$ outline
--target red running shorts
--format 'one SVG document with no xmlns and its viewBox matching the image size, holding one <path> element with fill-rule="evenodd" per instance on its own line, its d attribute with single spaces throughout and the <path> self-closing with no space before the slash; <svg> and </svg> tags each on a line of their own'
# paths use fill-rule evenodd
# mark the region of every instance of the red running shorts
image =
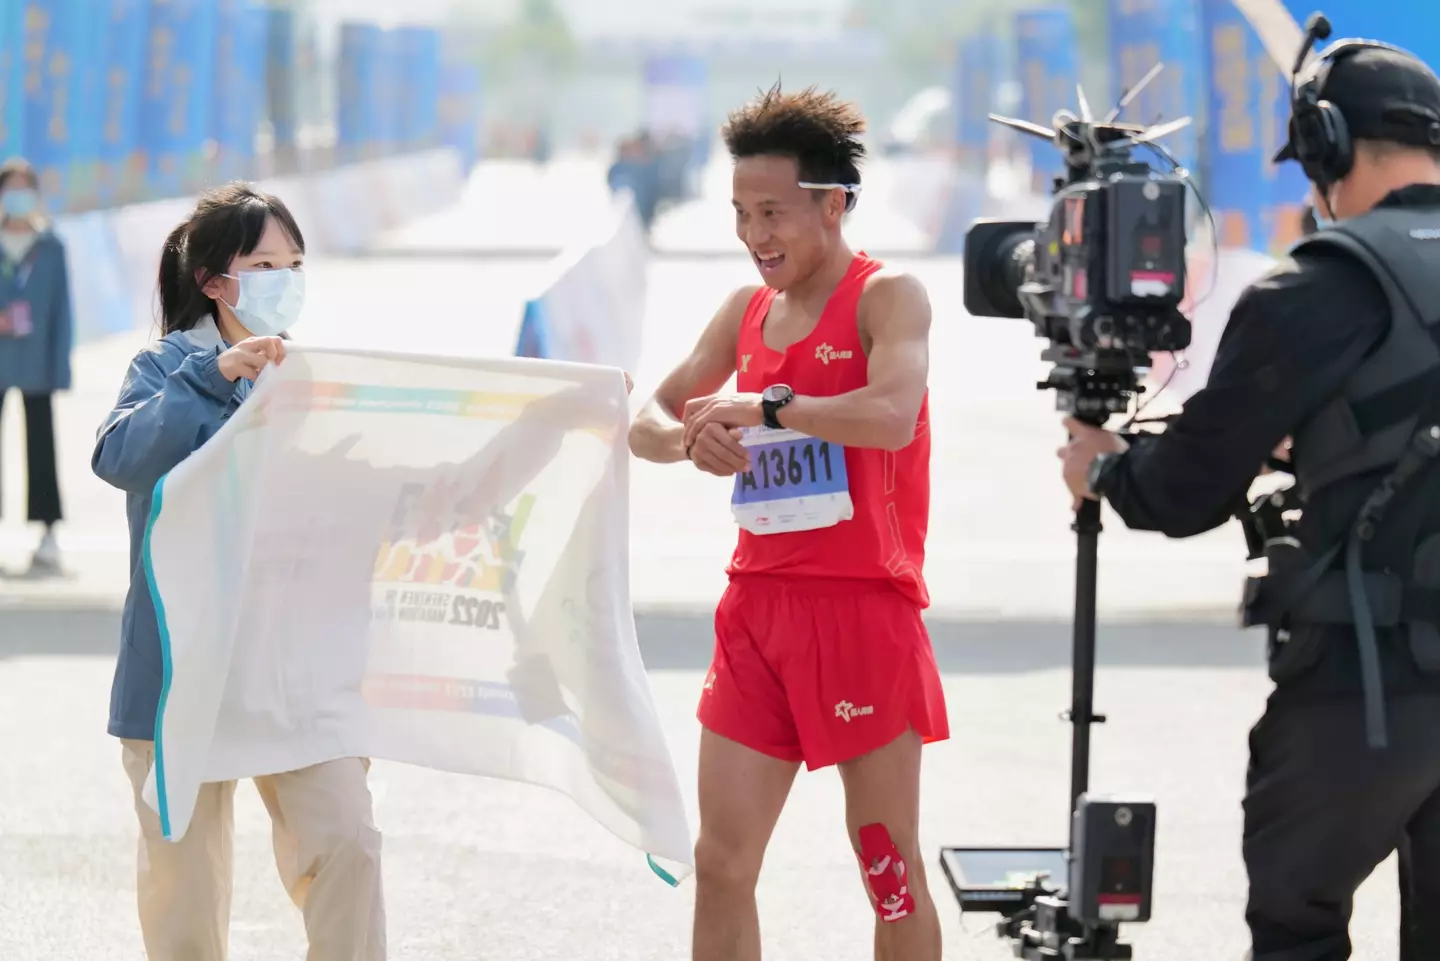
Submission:
<svg viewBox="0 0 1440 961">
<path fill-rule="evenodd" d="M 696 716 L 705 728 L 758 752 L 784 760 L 803 762 L 812 770 L 853 759 L 887 744 L 912 728 L 928 743 L 948 739 L 949 727 L 943 691 L 928 632 L 918 606 L 886 581 L 765 575 L 735 575 L 720 601 L 715 616 L 716 644 Z"/>
</svg>

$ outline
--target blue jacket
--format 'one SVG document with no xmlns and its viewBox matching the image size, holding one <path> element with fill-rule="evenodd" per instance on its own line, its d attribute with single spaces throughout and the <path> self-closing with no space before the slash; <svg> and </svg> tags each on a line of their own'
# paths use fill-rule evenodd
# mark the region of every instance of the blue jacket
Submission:
<svg viewBox="0 0 1440 961">
<path fill-rule="evenodd" d="M 17 389 L 29 393 L 51 393 L 71 388 L 71 354 L 73 342 L 73 321 L 65 248 L 59 237 L 48 229 L 41 232 L 27 256 L 17 265 L 0 250 L 0 312 L 11 311 L 17 301 L 27 305 L 31 331 L 19 337 L 0 333 L 0 390 Z"/>
<path fill-rule="evenodd" d="M 215 434 L 250 392 L 249 380 L 227 381 L 218 370 L 218 357 L 227 347 L 212 319 L 206 318 L 190 331 L 173 333 L 140 351 L 131 362 L 115 406 L 99 429 L 91 465 L 97 476 L 126 493 L 130 545 L 129 558 L 130 584 L 123 612 L 121 644 L 112 688 L 109 733 L 117 737 L 152 740 L 163 678 L 160 638 L 156 613 L 142 561 L 142 551 L 156 482 Z"/>
</svg>

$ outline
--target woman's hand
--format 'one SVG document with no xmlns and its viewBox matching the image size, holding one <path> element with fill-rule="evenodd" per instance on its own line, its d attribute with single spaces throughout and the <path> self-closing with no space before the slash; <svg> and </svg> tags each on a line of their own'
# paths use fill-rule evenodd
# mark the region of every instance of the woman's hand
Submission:
<svg viewBox="0 0 1440 961">
<path fill-rule="evenodd" d="M 219 372 L 230 382 L 243 378 L 254 380 L 269 363 L 279 364 L 284 360 L 285 348 L 283 339 L 274 336 L 250 337 L 238 343 L 221 354 L 218 363 Z"/>
</svg>

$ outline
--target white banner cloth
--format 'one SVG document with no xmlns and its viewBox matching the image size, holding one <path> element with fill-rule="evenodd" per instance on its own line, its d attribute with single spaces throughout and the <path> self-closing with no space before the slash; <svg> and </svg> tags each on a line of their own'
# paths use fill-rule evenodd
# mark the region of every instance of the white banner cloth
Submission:
<svg viewBox="0 0 1440 961">
<path fill-rule="evenodd" d="M 522 359 L 460 360 L 292 348 L 284 364 L 265 371 L 251 396 L 219 433 L 157 484 L 144 560 L 160 622 L 165 676 L 155 740 L 156 762 L 144 792 L 171 840 L 185 835 L 200 784 L 289 771 L 337 758 L 367 757 L 545 786 L 566 794 L 601 825 L 650 856 L 657 874 L 674 884 L 694 865 L 688 819 L 638 649 L 629 595 L 627 397 L 623 374 L 616 368 Z"/>
</svg>

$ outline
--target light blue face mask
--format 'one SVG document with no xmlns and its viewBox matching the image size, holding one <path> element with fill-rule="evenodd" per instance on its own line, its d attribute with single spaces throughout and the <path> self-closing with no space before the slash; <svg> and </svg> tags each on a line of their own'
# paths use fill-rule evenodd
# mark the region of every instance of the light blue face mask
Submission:
<svg viewBox="0 0 1440 961">
<path fill-rule="evenodd" d="M 230 306 L 238 321 L 252 334 L 258 336 L 277 336 L 289 330 L 298 319 L 305 300 L 305 274 L 299 270 L 283 268 L 279 269 L 243 271 L 236 275 L 226 274 L 221 276 L 238 280 L 239 295 L 235 304 Z"/>
<path fill-rule="evenodd" d="M 0 210 L 5 216 L 15 218 L 25 218 L 34 214 L 38 208 L 38 193 L 32 188 L 15 188 L 11 187 L 0 193 Z"/>
</svg>

